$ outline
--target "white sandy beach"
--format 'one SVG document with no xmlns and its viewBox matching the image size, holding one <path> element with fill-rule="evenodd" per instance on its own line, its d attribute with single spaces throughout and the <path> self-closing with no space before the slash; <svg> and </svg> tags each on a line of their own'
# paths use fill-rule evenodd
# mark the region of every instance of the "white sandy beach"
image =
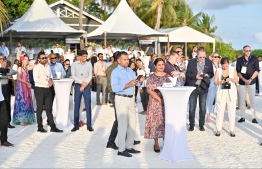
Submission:
<svg viewBox="0 0 262 169">
<path fill-rule="evenodd" d="M 6 147 L 0 147 L 0 168 L 262 168 L 262 146 L 259 145 L 262 140 L 262 96 L 256 96 L 256 100 L 257 118 L 258 124 L 251 123 L 251 116 L 249 110 L 246 111 L 246 122 L 241 124 L 236 122 L 240 117 L 240 111 L 237 111 L 235 131 L 236 135 L 235 139 L 229 136 L 229 124 L 226 112 L 225 117 L 224 127 L 220 137 L 215 137 L 214 134 L 216 130 L 215 125 L 215 114 L 212 114 L 211 123 L 205 125 L 206 131 L 202 132 L 198 130 L 198 120 L 196 126 L 194 132 L 188 132 L 188 142 L 189 148 L 195 160 L 176 163 L 173 163 L 159 159 L 158 154 L 153 151 L 153 140 L 147 140 L 143 138 L 146 115 L 139 115 L 139 122 L 141 135 L 140 137 L 141 143 L 134 148 L 142 151 L 140 154 L 135 155 L 131 158 L 127 158 L 117 155 L 117 151 L 105 148 L 107 141 L 114 119 L 114 114 L 113 109 L 109 105 L 103 106 L 96 106 L 95 93 L 92 91 L 92 111 L 94 132 L 87 131 L 85 127 L 74 133 L 69 130 L 62 133 L 53 133 L 49 132 L 50 128 L 48 126 L 48 133 L 38 133 L 36 124 L 25 127 L 17 125 L 15 129 L 9 129 L 8 136 L 11 143 L 15 144 L 15 147 L 10 148 Z M 72 122 L 73 120 L 73 107 L 72 96 L 70 96 L 70 116 Z M 142 111 L 142 105 L 138 94 L 138 111 Z M 45 129 L 46 127 L 46 118 L 44 118 Z M 198 119 L 198 113 L 196 113 L 196 119 Z M 160 140 L 160 146 L 164 142 Z M 12 102 L 14 101 L 14 97 L 12 97 Z"/>
</svg>

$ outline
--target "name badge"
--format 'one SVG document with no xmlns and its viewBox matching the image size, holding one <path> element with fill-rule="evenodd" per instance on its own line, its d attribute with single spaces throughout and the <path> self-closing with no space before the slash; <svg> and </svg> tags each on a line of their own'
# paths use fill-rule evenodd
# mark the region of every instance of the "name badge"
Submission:
<svg viewBox="0 0 262 169">
<path fill-rule="evenodd" d="M 242 66 L 241 73 L 246 74 L 247 71 L 247 67 L 246 66 Z"/>
<path fill-rule="evenodd" d="M 163 86 L 161 87 L 168 88 L 172 88 L 173 86 L 173 84 L 171 83 L 163 83 Z"/>
</svg>

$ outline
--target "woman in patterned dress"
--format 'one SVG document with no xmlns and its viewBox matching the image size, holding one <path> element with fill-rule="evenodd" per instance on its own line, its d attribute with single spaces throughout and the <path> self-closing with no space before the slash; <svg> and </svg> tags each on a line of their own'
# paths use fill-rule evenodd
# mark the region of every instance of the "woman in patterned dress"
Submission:
<svg viewBox="0 0 262 169">
<path fill-rule="evenodd" d="M 154 139 L 155 142 L 154 147 L 154 151 L 156 152 L 160 152 L 160 148 L 158 142 L 158 138 L 164 138 L 165 122 L 164 116 L 165 118 L 164 109 L 164 102 L 160 91 L 156 88 L 161 86 L 166 82 L 170 82 L 168 74 L 164 73 L 165 63 L 165 62 L 162 58 L 158 58 L 154 61 L 155 69 L 156 67 L 156 72 L 152 74 L 151 74 L 147 80 L 147 91 L 149 95 L 150 95 L 148 104 L 146 120 L 145 131 L 144 137 L 147 139 Z"/>
<path fill-rule="evenodd" d="M 17 80 L 16 91 L 14 107 L 13 119 L 13 123 L 19 125 L 25 126 L 36 122 L 36 120 L 34 110 L 32 97 L 31 92 L 31 85 L 29 81 L 29 77 L 28 70 L 27 68 L 29 59 L 27 55 L 20 57 L 21 64 L 18 69 L 17 74 Z"/>
</svg>

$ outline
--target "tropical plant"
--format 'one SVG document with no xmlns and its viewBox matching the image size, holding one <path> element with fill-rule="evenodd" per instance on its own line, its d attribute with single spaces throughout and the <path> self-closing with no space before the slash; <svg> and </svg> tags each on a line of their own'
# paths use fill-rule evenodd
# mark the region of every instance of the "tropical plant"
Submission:
<svg viewBox="0 0 262 169">
<path fill-rule="evenodd" d="M 0 31 L 2 36 L 3 34 L 3 26 L 6 26 L 8 24 L 9 20 L 8 12 L 4 4 L 0 1 Z"/>
<path fill-rule="evenodd" d="M 197 23 L 199 22 L 199 18 L 202 14 L 202 12 L 200 12 L 195 15 L 189 6 L 185 1 L 180 1 L 175 8 L 175 9 L 177 13 L 177 20 L 173 26 L 187 26 L 191 27 L 195 29 L 197 28 Z"/>
<path fill-rule="evenodd" d="M 211 18 L 208 14 L 205 13 L 202 13 L 201 16 L 201 18 L 197 24 L 197 25 L 196 29 L 201 32 L 207 35 L 215 38 L 216 40 L 221 41 L 223 40 L 218 36 L 214 34 L 218 27 L 217 26 L 213 26 L 212 28 L 212 24 L 215 22 L 215 18 L 214 14 Z"/>
</svg>

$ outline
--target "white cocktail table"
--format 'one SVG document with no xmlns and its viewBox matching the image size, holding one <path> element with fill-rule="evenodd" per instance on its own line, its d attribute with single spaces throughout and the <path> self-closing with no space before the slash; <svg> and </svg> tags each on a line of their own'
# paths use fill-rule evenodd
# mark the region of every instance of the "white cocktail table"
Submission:
<svg viewBox="0 0 262 169">
<path fill-rule="evenodd" d="M 68 78 L 64 78 L 64 79 L 57 80 L 53 80 L 54 84 L 54 87 L 56 95 L 55 99 L 56 103 L 56 114 L 55 123 L 57 128 L 61 130 L 63 130 L 72 129 L 74 126 L 71 122 L 69 118 L 69 101 L 71 86 L 73 82 L 73 79 Z"/>
<path fill-rule="evenodd" d="M 188 147 L 187 136 L 186 120 L 187 106 L 190 94 L 196 88 L 194 87 L 180 86 L 182 87 L 176 87 L 168 88 L 158 87 L 158 89 L 162 94 L 164 99 L 165 113 L 165 136 L 163 149 L 158 157 L 161 159 L 166 160 L 172 162 L 177 162 L 189 160 L 193 160 L 195 158 L 191 154 Z"/>
</svg>

